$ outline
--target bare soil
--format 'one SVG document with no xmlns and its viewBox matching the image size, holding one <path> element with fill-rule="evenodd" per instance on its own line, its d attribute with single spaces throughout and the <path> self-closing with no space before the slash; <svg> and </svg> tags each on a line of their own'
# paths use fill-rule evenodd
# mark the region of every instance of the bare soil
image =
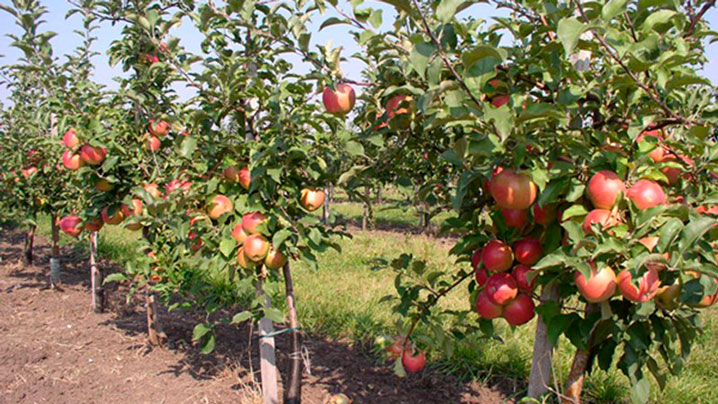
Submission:
<svg viewBox="0 0 718 404">
<path fill-rule="evenodd" d="M 137 298 L 127 303 L 122 285 L 107 287 L 108 306 L 105 313 L 96 314 L 90 309 L 89 272 L 85 252 L 77 247 L 62 248 L 63 272 L 59 289 L 48 288 L 50 247 L 45 239 L 37 237 L 35 251 L 35 265 L 21 267 L 23 235 L 18 231 L 0 227 L 0 388 L 0 403 L 260 403 L 256 334 L 250 339 L 249 328 L 219 327 L 217 348 L 211 355 L 203 355 L 191 342 L 193 329 L 199 314 L 160 311 L 160 320 L 168 337 L 167 348 L 153 348 L 146 343 L 146 324 L 143 300 Z M 323 404 L 331 394 L 345 393 L 357 404 L 401 404 L 506 403 L 515 392 L 508 382 L 490 388 L 477 382 L 463 383 L 429 371 L 403 378 L 393 375 L 391 368 L 363 350 L 309 335 L 303 340 L 309 354 L 309 373 L 305 367 L 302 394 L 304 404 Z M 280 372 L 286 372 L 288 338 L 279 335 L 277 339 Z M 113 263 L 101 259 L 102 270 L 108 274 L 117 270 Z"/>
</svg>

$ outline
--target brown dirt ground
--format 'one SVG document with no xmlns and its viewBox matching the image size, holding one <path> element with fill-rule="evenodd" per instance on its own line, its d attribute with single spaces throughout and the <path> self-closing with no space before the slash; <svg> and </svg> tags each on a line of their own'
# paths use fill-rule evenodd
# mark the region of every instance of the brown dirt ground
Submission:
<svg viewBox="0 0 718 404">
<path fill-rule="evenodd" d="M 35 264 L 24 268 L 19 264 L 23 246 L 22 235 L 17 231 L 0 227 L 0 399 L 0 403 L 261 403 L 258 393 L 257 375 L 256 339 L 248 351 L 248 328 L 219 327 L 217 348 L 212 355 L 203 355 L 191 343 L 191 334 L 198 315 L 161 311 L 161 321 L 169 338 L 167 348 L 152 348 L 146 344 L 144 307 L 139 299 L 126 303 L 124 289 L 114 286 L 107 288 L 108 310 L 98 315 L 91 310 L 87 266 L 84 251 L 71 247 L 62 248 L 64 267 L 60 289 L 48 289 L 49 249 L 47 241 L 39 237 L 36 241 Z M 493 404 L 509 402 L 514 389 L 504 384 L 488 388 L 477 382 L 461 383 L 429 371 L 401 379 L 393 375 L 391 366 L 380 363 L 368 353 L 341 343 L 309 336 L 303 341 L 309 352 L 311 375 L 305 371 L 302 395 L 304 404 L 323 404 L 331 394 L 343 392 L 353 399 L 354 404 L 437 404 L 472 403 Z M 286 366 L 286 338 L 280 336 L 277 342 L 280 373 Z M 111 262 L 101 261 L 101 266 L 107 273 L 114 272 Z"/>
</svg>

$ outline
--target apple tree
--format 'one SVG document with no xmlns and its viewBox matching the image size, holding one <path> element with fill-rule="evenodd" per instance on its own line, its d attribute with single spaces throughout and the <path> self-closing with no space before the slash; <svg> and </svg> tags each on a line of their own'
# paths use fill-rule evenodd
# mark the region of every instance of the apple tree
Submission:
<svg viewBox="0 0 718 404">
<path fill-rule="evenodd" d="M 431 336 L 418 342 L 450 353 L 457 340 L 467 343 L 469 334 L 493 334 L 492 319 L 503 316 L 511 326 L 527 322 L 535 311 L 540 314 L 529 395 L 536 398 L 547 392 L 551 374 L 550 351 L 561 334 L 577 348 L 562 400 L 579 402 L 584 374 L 596 366 L 607 369 L 615 364 L 630 380 L 632 401 L 647 402 L 650 390 L 649 373 L 661 387 L 665 382 L 664 369 L 673 374 L 679 372 L 700 330 L 699 308 L 713 303 L 716 291 L 715 218 L 712 211 L 714 182 L 715 90 L 697 71 L 706 62 L 704 39 L 714 37 L 702 17 L 716 2 L 558 2 L 484 1 L 511 13 L 490 23 L 473 17 L 474 2 L 443 2 L 391 1 L 399 16 L 390 32 L 374 32 L 361 25 L 360 16 L 372 13 L 354 1 L 354 12 L 342 21 L 355 26 L 367 54 L 379 55 L 379 66 L 394 65 L 416 79 L 378 83 L 388 92 L 401 85 L 416 101 L 408 125 L 438 130 L 434 142 L 447 146 L 441 157 L 461 172 L 451 191 L 455 217 L 447 221 L 445 230 L 463 234 L 451 251 L 458 257 L 456 272 L 438 270 L 405 255 L 391 263 L 398 273 L 395 309 L 412 320 L 403 326 L 409 337 L 419 322 Z M 439 300 L 464 281 L 473 299 L 466 311 L 442 310 Z M 541 298 L 529 288 L 533 282 L 542 289 Z M 472 261 L 475 272 L 460 262 Z"/>
</svg>

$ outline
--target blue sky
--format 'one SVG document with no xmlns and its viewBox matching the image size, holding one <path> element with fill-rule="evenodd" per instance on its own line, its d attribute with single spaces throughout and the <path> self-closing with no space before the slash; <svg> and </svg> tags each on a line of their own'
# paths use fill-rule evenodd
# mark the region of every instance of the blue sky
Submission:
<svg viewBox="0 0 718 404">
<path fill-rule="evenodd" d="M 56 57 L 60 57 L 65 54 L 70 54 L 81 41 L 73 31 L 82 28 L 80 15 L 75 15 L 66 20 L 65 16 L 71 6 L 64 0 L 41 0 L 48 8 L 48 12 L 45 16 L 46 23 L 41 28 L 58 33 L 52 42 Z M 342 46 L 344 50 L 343 54 L 348 60 L 341 64 L 344 76 L 359 81 L 363 64 L 350 56 L 359 50 L 348 33 L 350 29 L 347 25 L 335 25 L 318 32 L 320 22 L 319 18 L 312 24 L 312 43 L 322 45 L 332 40 L 333 46 Z M 111 88 L 118 88 L 112 78 L 124 75 L 120 68 L 109 66 L 105 52 L 113 40 L 119 37 L 121 29 L 120 25 L 112 26 L 106 22 L 94 34 L 99 38 L 94 47 L 95 51 L 102 53 L 93 60 L 96 68 L 95 80 Z M 11 40 L 5 34 L 19 34 L 19 30 L 10 14 L 0 11 L 0 55 L 0 64 L 13 64 L 21 54 L 10 46 Z M 183 45 L 191 52 L 201 54 L 200 46 L 201 36 L 190 23 L 185 23 L 173 31 L 173 35 L 181 38 Z M 718 85 L 718 43 L 708 46 L 708 58 L 710 62 L 702 73 Z M 506 15 L 506 12 L 498 12 L 490 6 L 480 4 L 463 11 L 477 17 L 487 19 L 497 15 Z M 365 1 L 366 6 L 383 9 L 384 23 L 383 29 L 387 28 L 395 13 L 392 8 L 376 1 Z M 706 16 L 713 29 L 718 29 L 718 10 L 714 8 Z M 287 57 L 299 69 L 306 69 L 298 57 Z M 0 86 L 0 102 L 4 102 L 8 94 L 7 89 Z M 192 91 L 184 88 L 176 88 L 180 94 L 186 96 Z M 346 2 L 342 2 L 344 11 L 351 11 L 351 6 Z M 0 0 L 0 3 L 8 4 L 11 0 Z M 332 16 L 333 12 L 327 12 L 328 16 Z"/>
</svg>

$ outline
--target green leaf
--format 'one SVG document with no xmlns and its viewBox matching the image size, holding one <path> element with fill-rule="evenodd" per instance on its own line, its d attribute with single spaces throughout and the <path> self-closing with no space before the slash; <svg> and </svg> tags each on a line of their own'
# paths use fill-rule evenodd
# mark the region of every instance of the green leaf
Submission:
<svg viewBox="0 0 718 404">
<path fill-rule="evenodd" d="M 503 142 L 510 136 L 512 128 L 514 127 L 514 116 L 513 111 L 507 104 L 497 108 L 490 107 L 485 110 L 483 118 L 487 122 L 493 122 L 495 128 L 497 133 Z"/>
<path fill-rule="evenodd" d="M 405 12 L 411 15 L 413 12 L 412 6 L 408 0 L 378 0 L 381 2 L 394 6 L 397 10 Z"/>
<path fill-rule="evenodd" d="M 225 239 L 220 242 L 219 250 L 225 257 L 229 257 L 232 253 L 236 245 L 236 241 L 232 239 Z"/>
<path fill-rule="evenodd" d="M 605 21 L 609 21 L 621 13 L 625 11 L 627 3 L 627 0 L 611 0 L 603 6 L 602 11 L 602 16 Z"/>
<path fill-rule="evenodd" d="M 377 29 L 381 27 L 382 21 L 382 14 L 383 10 L 379 9 L 374 9 L 376 10 L 372 10 L 371 14 L 368 20 L 372 25 L 373 27 Z"/>
<path fill-rule="evenodd" d="M 284 317 L 282 311 L 276 308 L 271 307 L 269 308 L 265 308 L 264 313 L 266 318 L 270 319 L 271 320 L 275 323 L 283 323 L 284 321 Z"/>
<path fill-rule="evenodd" d="M 572 205 L 572 206 L 565 210 L 562 216 L 562 219 L 565 220 L 572 218 L 572 217 L 581 216 L 588 214 L 588 212 L 586 208 L 582 205 L 578 204 L 574 205 Z"/>
<path fill-rule="evenodd" d="M 631 385 L 630 391 L 631 401 L 636 404 L 642 404 L 647 403 L 649 398 L 650 392 L 650 385 L 649 380 L 645 377 L 643 377 L 636 382 Z"/>
<path fill-rule="evenodd" d="M 288 238 L 292 235 L 292 231 L 288 229 L 285 228 L 275 233 L 272 238 L 272 245 L 277 249 L 281 248 L 281 247 L 286 240 Z"/>
<path fill-rule="evenodd" d="M 718 220 L 710 217 L 700 216 L 690 222 L 685 228 L 681 234 L 679 245 L 680 254 L 681 256 L 691 247 L 695 244 L 695 242 L 711 229 L 717 225 L 718 225 Z"/>
<path fill-rule="evenodd" d="M 683 223 L 680 219 L 676 218 L 671 218 L 669 221 L 662 225 L 661 230 L 659 236 L 659 242 L 657 246 L 659 252 L 665 252 L 678 236 L 684 227 Z"/>
<path fill-rule="evenodd" d="M 105 172 L 110 172 L 112 169 L 117 163 L 119 159 L 118 156 L 112 156 L 108 158 L 107 158 L 102 165 L 102 170 Z"/>
<path fill-rule="evenodd" d="M 439 4 L 436 10 L 436 15 L 439 20 L 443 23 L 449 22 L 454 16 L 456 14 L 457 8 L 464 0 L 442 0 Z"/>
<path fill-rule="evenodd" d="M 321 31 L 325 28 L 333 25 L 346 24 L 350 24 L 349 21 L 335 17 L 331 17 L 324 21 L 320 26 L 319 31 Z"/>
<path fill-rule="evenodd" d="M 666 25 L 672 17 L 678 13 L 675 10 L 663 9 L 651 14 L 651 15 L 646 18 L 642 25 L 642 30 L 645 32 L 653 30 L 657 30 L 663 27 L 656 27 Z M 665 32 L 665 29 L 661 29 L 660 32 Z"/>
<path fill-rule="evenodd" d="M 580 37 L 586 30 L 588 27 L 581 22 L 576 18 L 573 17 L 569 18 L 564 18 L 559 21 L 557 31 L 558 37 L 564 48 L 567 55 L 572 53 L 578 42 Z"/>
<path fill-rule="evenodd" d="M 496 48 L 489 45 L 479 45 L 468 51 L 463 52 L 461 55 L 462 62 L 465 70 L 469 70 L 474 63 L 485 58 L 492 58 L 497 60 L 497 63 L 501 63 L 507 56 L 506 50 Z"/>
<path fill-rule="evenodd" d="M 422 78 L 425 76 L 426 68 L 431 57 L 436 50 L 435 46 L 431 43 L 427 42 L 417 42 L 411 51 L 409 58 L 412 67 Z"/>
<path fill-rule="evenodd" d="M 215 349 L 216 343 L 216 338 L 214 334 L 212 334 L 205 338 L 201 347 L 201 353 L 205 354 L 209 354 L 210 353 Z"/>
<path fill-rule="evenodd" d="M 192 340 L 195 342 L 200 340 L 203 337 L 209 332 L 212 330 L 206 325 L 202 323 L 201 323 L 199 324 L 198 324 L 194 327 Z"/>
<path fill-rule="evenodd" d="M 230 324 L 235 325 L 243 322 L 251 318 L 253 314 L 249 311 L 244 311 L 234 315 L 230 323 Z"/>
<path fill-rule="evenodd" d="M 346 151 L 352 156 L 356 157 L 357 156 L 363 156 L 365 151 L 364 152 L 364 148 L 359 142 L 353 141 L 348 141 L 345 146 Z"/>
<path fill-rule="evenodd" d="M 121 273 L 112 273 L 104 278 L 103 283 L 103 285 L 108 283 L 115 282 L 123 281 L 127 280 L 127 278 L 125 274 Z"/>
<path fill-rule="evenodd" d="M 181 144 L 180 155 L 185 158 L 190 157 L 194 152 L 196 148 L 197 142 L 197 138 L 194 136 L 188 136 L 183 139 Z"/>
</svg>

